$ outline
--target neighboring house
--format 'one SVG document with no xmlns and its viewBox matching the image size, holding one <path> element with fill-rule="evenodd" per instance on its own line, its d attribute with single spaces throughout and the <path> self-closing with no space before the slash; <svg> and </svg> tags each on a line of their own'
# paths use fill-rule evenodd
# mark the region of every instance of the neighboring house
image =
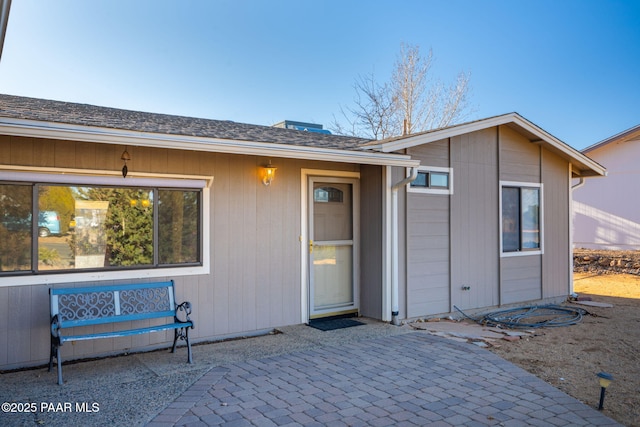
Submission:
<svg viewBox="0 0 640 427">
<path fill-rule="evenodd" d="M 175 279 L 178 299 L 193 302 L 194 341 L 205 341 L 263 333 L 279 326 L 305 323 L 314 318 L 350 313 L 387 321 L 430 316 L 516 304 L 564 299 L 571 290 L 570 200 L 571 178 L 604 175 L 605 169 L 515 113 L 420 134 L 380 141 L 236 123 L 131 111 L 37 99 L 0 95 L 0 216 L 21 225 L 39 209 L 55 211 L 71 231 L 66 237 L 37 236 L 35 224 L 8 229 L 0 223 L 0 370 L 47 363 L 49 352 L 48 289 L 57 286 Z M 165 347 L 173 340 L 167 332 L 149 335 L 79 342 L 62 347 L 64 360 Z"/>
<path fill-rule="evenodd" d="M 607 167 L 607 178 L 589 181 L 588 185 L 578 187 L 573 191 L 574 221 L 574 235 L 573 242 L 575 248 L 615 250 L 640 250 L 640 200 L 636 197 L 640 173 L 640 125 L 639 125 L 584 149 L 582 153 Z"/>
</svg>

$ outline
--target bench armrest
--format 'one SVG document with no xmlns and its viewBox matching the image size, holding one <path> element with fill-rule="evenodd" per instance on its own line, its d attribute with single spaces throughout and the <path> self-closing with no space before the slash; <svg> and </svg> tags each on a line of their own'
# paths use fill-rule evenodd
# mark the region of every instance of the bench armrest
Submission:
<svg viewBox="0 0 640 427">
<path fill-rule="evenodd" d="M 192 306 L 189 301 L 185 301 L 180 304 L 176 306 L 175 314 L 174 317 L 176 322 L 184 323 L 191 322 L 190 315 L 192 311 Z M 181 313 L 184 312 L 184 314 Z"/>
<path fill-rule="evenodd" d="M 60 338 L 61 336 L 60 330 L 61 328 L 58 313 L 51 318 L 51 326 L 50 324 L 51 331 L 51 335 L 54 337 Z"/>
</svg>

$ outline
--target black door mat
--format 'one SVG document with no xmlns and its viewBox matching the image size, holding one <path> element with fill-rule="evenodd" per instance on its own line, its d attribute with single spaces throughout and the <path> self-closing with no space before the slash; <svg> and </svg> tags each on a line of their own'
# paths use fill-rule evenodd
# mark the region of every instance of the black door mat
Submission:
<svg viewBox="0 0 640 427">
<path fill-rule="evenodd" d="M 324 331 L 328 331 L 363 325 L 364 323 L 348 318 L 335 318 L 331 319 L 324 319 L 310 320 L 309 325 L 314 328 Z"/>
</svg>

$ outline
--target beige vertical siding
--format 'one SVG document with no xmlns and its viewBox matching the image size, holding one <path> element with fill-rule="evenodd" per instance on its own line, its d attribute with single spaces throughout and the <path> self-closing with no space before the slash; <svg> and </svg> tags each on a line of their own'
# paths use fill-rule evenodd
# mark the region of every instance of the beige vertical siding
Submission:
<svg viewBox="0 0 640 427">
<path fill-rule="evenodd" d="M 528 183 L 541 183 L 541 147 L 532 143 L 525 137 L 506 126 L 500 126 L 499 131 L 500 180 Z M 502 257 L 500 266 L 501 276 L 500 297 L 501 305 L 538 299 L 542 297 L 542 264 L 541 255 L 529 255 L 531 256 Z"/>
<path fill-rule="evenodd" d="M 10 309 L 6 312 L 2 314 L 4 318 L 2 324 L 7 326 L 7 339 L 9 346 L 7 353 L 8 362 L 25 356 L 31 357 L 31 346 L 34 339 L 39 335 L 43 335 L 41 331 L 33 330 L 34 320 L 32 315 L 33 305 L 31 301 L 31 295 L 34 287 L 31 286 L 26 288 L 9 288 L 8 292 L 9 304 Z"/>
<path fill-rule="evenodd" d="M 453 311 L 455 306 L 461 309 L 495 306 L 499 304 L 499 230 L 498 133 L 496 127 L 412 148 L 409 154 L 420 159 L 423 166 L 453 167 L 453 194 L 449 196 L 408 193 L 407 268 L 407 297 L 408 317 L 439 314 Z"/>
<path fill-rule="evenodd" d="M 446 139 L 437 141 L 408 149 L 408 153 L 415 159 L 419 159 L 422 166 L 441 167 L 450 167 L 449 139 Z"/>
<path fill-rule="evenodd" d="M 360 229 L 361 233 L 360 260 L 361 267 L 360 290 L 360 311 L 362 315 L 375 318 L 382 319 L 383 271 L 383 249 L 382 245 L 383 227 L 383 200 L 382 168 L 378 166 L 361 166 L 361 195 L 360 199 L 361 207 Z"/>
<path fill-rule="evenodd" d="M 572 267 L 572 260 L 570 254 L 570 191 L 569 166 L 568 162 L 563 160 L 547 150 L 542 150 L 542 180 L 544 187 L 544 203 L 543 207 L 544 225 L 543 233 L 544 251 L 542 258 L 542 298 L 550 298 L 568 295 L 570 288 L 570 271 Z"/>
<path fill-rule="evenodd" d="M 516 181 L 538 183 L 540 182 L 540 146 L 531 142 L 522 135 L 507 126 L 499 126 L 500 154 L 500 180 L 505 181 Z"/>
<path fill-rule="evenodd" d="M 43 285 L 31 286 L 31 292 L 29 304 L 31 312 L 30 317 L 30 338 L 31 342 L 30 347 L 30 358 L 35 359 L 42 354 L 48 355 L 50 351 L 50 341 L 48 336 L 49 329 L 46 333 L 40 332 L 38 326 L 44 324 L 49 324 L 50 320 L 49 309 L 43 309 L 38 302 L 43 300 L 48 301 L 49 295 L 48 287 Z"/>
<path fill-rule="evenodd" d="M 541 285 L 542 287 L 541 266 L 541 256 L 522 256 L 515 257 L 503 258 L 501 269 L 502 289 L 501 300 L 502 304 L 507 304 L 530 301 L 542 298 Z"/>
<path fill-rule="evenodd" d="M 176 281 L 177 301 L 189 300 L 194 304 L 193 317 L 196 327 L 191 334 L 196 341 L 207 340 L 301 323 L 300 243 L 300 180 L 302 168 L 359 171 L 359 165 L 280 159 L 271 159 L 278 169 L 272 186 L 266 187 L 258 180 L 258 168 L 270 159 L 258 157 L 134 147 L 126 147 L 132 158 L 128 165 L 130 171 L 214 176 L 210 197 L 210 230 L 211 274 L 198 276 L 166 277 Z M 49 355 L 49 316 L 48 285 L 0 287 L 0 370 L 47 363 Z M 121 156 L 124 146 L 0 136 L 0 163 L 10 165 L 111 170 L 119 171 L 122 166 Z M 172 340 L 170 331 L 139 336 L 97 340 L 64 344 L 62 351 L 65 360 L 168 345 Z M 366 303 L 366 307 L 381 306 L 375 299 L 381 292 L 381 276 L 372 274 L 361 288 L 364 295 L 376 296 Z M 366 263 L 368 267 L 380 266 L 381 244 L 372 238 L 371 248 L 374 254 Z M 381 219 L 372 216 L 365 219 L 367 229 L 375 236 L 375 229 L 381 227 Z M 369 193 L 379 184 L 380 176 L 379 167 L 367 174 L 377 182 L 363 185 Z M 95 326 L 95 331 L 114 329 L 111 325 Z M 137 281 L 136 274 L 132 271 L 131 281 Z M 146 326 L 148 321 L 134 326 Z"/>
<path fill-rule="evenodd" d="M 407 279 L 407 317 L 412 318 L 428 314 L 448 312 L 450 303 L 449 286 L 450 282 L 449 265 L 450 261 L 449 256 L 449 196 L 408 193 Z"/>
<path fill-rule="evenodd" d="M 407 200 L 407 303 L 407 317 L 412 318 L 437 313 L 449 312 L 450 302 L 450 223 L 449 196 L 417 193 L 407 193 Z M 421 160 L 421 166 L 442 167 L 450 167 L 449 139 L 410 148 L 408 152 L 413 158 Z"/>
<path fill-rule="evenodd" d="M 9 326 L 6 315 L 1 314 L 10 312 L 9 305 L 9 288 L 0 288 L 0 317 L 3 322 L 0 326 L 0 366 L 4 366 L 8 364 L 9 356 L 9 343 L 8 338 L 9 330 Z"/>
<path fill-rule="evenodd" d="M 451 272 L 452 304 L 461 309 L 487 307 L 499 304 L 498 293 L 499 273 L 499 219 L 497 133 L 495 127 L 453 138 L 451 144 L 451 153 L 454 178 L 454 194 L 451 198 Z M 470 286 L 469 290 L 462 289 Z"/>
</svg>

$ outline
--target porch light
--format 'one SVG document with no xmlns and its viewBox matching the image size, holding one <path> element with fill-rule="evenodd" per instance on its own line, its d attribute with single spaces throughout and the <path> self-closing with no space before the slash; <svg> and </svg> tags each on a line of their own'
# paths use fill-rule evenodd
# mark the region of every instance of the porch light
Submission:
<svg viewBox="0 0 640 427">
<path fill-rule="evenodd" d="M 262 167 L 262 182 L 265 186 L 269 186 L 274 178 L 275 176 L 275 172 L 277 168 L 272 166 L 270 159 L 267 165 Z"/>
<path fill-rule="evenodd" d="M 613 380 L 613 376 L 610 374 L 603 372 L 601 372 L 596 375 L 599 379 L 599 383 L 601 387 L 600 399 L 599 404 L 598 410 L 602 410 L 604 401 L 606 388 L 608 387 Z"/>
<path fill-rule="evenodd" d="M 121 160 L 125 161 L 122 169 L 122 172 L 123 178 L 126 178 L 127 172 L 128 174 L 127 161 L 131 160 L 131 157 L 126 148 L 125 149 L 121 156 Z"/>
</svg>

